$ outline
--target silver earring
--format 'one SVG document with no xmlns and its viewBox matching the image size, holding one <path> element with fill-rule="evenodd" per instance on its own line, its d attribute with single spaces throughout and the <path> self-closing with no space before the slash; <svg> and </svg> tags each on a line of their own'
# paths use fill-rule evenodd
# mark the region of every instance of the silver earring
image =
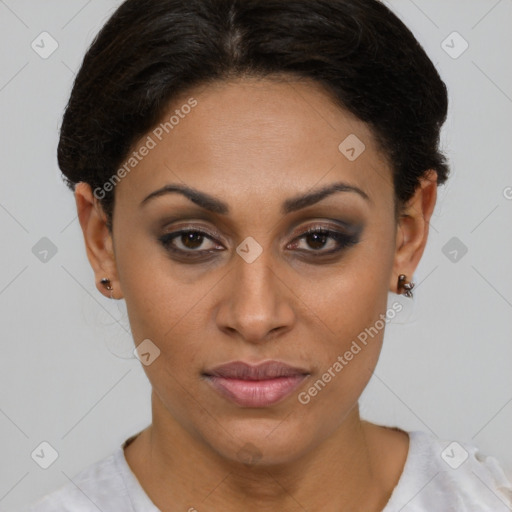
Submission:
<svg viewBox="0 0 512 512">
<path fill-rule="evenodd" d="M 100 282 L 105 288 L 106 290 L 110 291 L 110 298 L 113 299 L 112 293 L 113 289 L 110 279 L 106 278 L 102 278 Z"/>
<path fill-rule="evenodd" d="M 106 278 L 102 278 L 100 282 L 106 289 L 110 291 L 113 290 L 110 279 Z"/>
<path fill-rule="evenodd" d="M 398 282 L 397 286 L 398 292 L 399 293 L 408 297 L 412 298 L 413 296 L 412 289 L 414 288 L 415 284 L 416 283 L 410 282 L 406 282 L 406 275 L 402 274 L 400 274 L 398 278 Z"/>
</svg>

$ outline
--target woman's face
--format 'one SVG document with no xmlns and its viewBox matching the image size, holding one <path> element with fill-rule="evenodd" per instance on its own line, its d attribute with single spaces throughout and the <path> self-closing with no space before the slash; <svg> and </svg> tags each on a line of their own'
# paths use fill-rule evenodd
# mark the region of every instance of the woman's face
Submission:
<svg viewBox="0 0 512 512">
<path fill-rule="evenodd" d="M 383 338 L 382 315 L 386 315 L 388 291 L 392 289 L 397 242 L 391 169 L 366 125 L 338 108 L 315 84 L 245 79 L 194 89 L 173 105 L 160 127 L 156 127 L 139 141 L 137 162 L 116 187 L 113 240 L 117 276 L 111 274 L 117 294 L 125 298 L 136 346 L 144 341 L 144 369 L 153 387 L 158 418 L 186 432 L 224 458 L 238 461 L 247 451 L 271 464 L 293 460 L 327 438 L 350 416 L 377 362 Z M 273 403 L 282 385 L 256 395 L 238 382 L 232 387 L 244 396 L 232 399 L 219 392 L 205 374 L 222 364 L 239 360 L 254 365 L 272 359 L 300 369 L 308 375 L 286 380 L 293 389 Z M 149 196 L 169 185 L 193 188 L 206 204 L 202 207 L 176 191 Z M 348 187 L 326 195 L 314 193 L 339 182 Z M 333 233 L 305 234 L 310 227 Z M 171 236 L 185 229 L 193 233 Z"/>
</svg>

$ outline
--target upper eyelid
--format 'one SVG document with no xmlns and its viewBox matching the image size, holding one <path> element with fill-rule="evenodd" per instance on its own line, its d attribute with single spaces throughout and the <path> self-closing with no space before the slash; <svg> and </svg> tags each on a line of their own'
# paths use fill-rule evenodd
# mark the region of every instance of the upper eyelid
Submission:
<svg viewBox="0 0 512 512">
<path fill-rule="evenodd" d="M 355 233 L 343 232 L 343 228 L 340 226 L 334 226 L 320 223 L 323 221 L 317 221 L 308 226 L 297 228 L 295 234 L 292 233 L 292 240 L 306 236 L 309 231 L 322 230 L 328 232 L 338 233 L 342 235 L 351 236 Z M 188 225 L 184 226 L 179 226 L 164 234 L 163 237 L 173 235 L 172 239 L 178 238 L 181 233 L 193 232 L 197 232 L 214 242 L 218 242 L 222 243 L 222 241 L 218 240 L 218 235 L 211 233 L 208 229 L 201 226 L 195 226 Z M 193 251 L 197 253 L 202 251 Z"/>
<path fill-rule="evenodd" d="M 341 231 L 346 230 L 350 235 L 350 232 L 356 230 L 358 224 L 351 224 L 346 222 L 330 220 L 320 220 L 312 221 L 312 223 L 299 227 L 295 227 L 289 230 L 290 233 L 296 232 L 301 233 L 311 229 L 322 229 L 334 231 Z M 171 234 L 182 231 L 198 231 L 203 232 L 213 237 L 217 236 L 213 230 L 207 227 L 201 226 L 197 226 L 189 224 L 174 226 L 171 228 L 167 228 L 170 230 L 166 234 Z"/>
</svg>

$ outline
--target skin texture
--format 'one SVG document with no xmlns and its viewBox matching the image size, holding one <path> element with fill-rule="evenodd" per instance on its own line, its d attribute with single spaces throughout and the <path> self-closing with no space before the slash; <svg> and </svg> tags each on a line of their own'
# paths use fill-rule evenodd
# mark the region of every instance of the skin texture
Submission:
<svg viewBox="0 0 512 512">
<path fill-rule="evenodd" d="M 387 291 L 397 292 L 397 276 L 404 272 L 410 281 L 427 243 L 428 223 L 436 202 L 436 172 L 427 173 L 397 224 L 393 210 L 392 168 L 365 124 L 336 106 L 318 84 L 302 81 L 241 78 L 193 89 L 172 103 L 170 113 L 193 97 L 199 104 L 117 185 L 112 237 L 106 228 L 105 217 L 88 184 L 77 184 L 75 196 L 87 252 L 100 292 L 111 296 L 98 281 L 105 276 L 112 281 L 114 299 L 125 298 L 136 345 L 149 338 L 162 352 L 145 370 L 152 387 L 153 423 L 125 449 L 126 459 L 150 498 L 161 510 L 256 511 L 297 511 L 382 510 L 401 474 L 408 450 L 408 434 L 361 421 L 357 403 L 379 359 L 384 328 L 305 406 L 298 401 L 297 394 L 307 389 L 350 348 L 353 339 L 387 312 Z M 220 396 L 200 375 L 208 368 L 239 359 L 253 364 L 271 359 L 307 369 L 311 374 L 293 394 L 269 408 L 242 408 Z M 229 215 L 209 213 L 177 193 L 167 194 L 139 205 L 147 195 L 169 183 L 185 184 L 224 200 L 230 207 Z M 327 239 L 324 246 L 302 234 L 314 224 L 336 229 L 339 220 L 363 227 L 357 243 L 332 256 L 318 256 L 336 247 L 335 239 Z M 369 201 L 353 192 L 338 192 L 309 207 L 283 216 L 280 205 L 287 199 L 341 180 L 364 190 Z M 158 239 L 183 227 L 207 229 L 216 236 L 188 244 L 178 236 L 173 245 L 187 251 L 223 249 L 201 260 L 176 259 Z M 349 161 L 338 149 L 340 142 L 354 133 L 367 147 L 355 161 Z M 248 237 L 254 237 L 264 252 L 249 264 L 235 250 Z M 241 460 L 240 449 L 253 455 L 252 462 Z M 174 214 L 185 216 L 173 222 Z"/>
</svg>

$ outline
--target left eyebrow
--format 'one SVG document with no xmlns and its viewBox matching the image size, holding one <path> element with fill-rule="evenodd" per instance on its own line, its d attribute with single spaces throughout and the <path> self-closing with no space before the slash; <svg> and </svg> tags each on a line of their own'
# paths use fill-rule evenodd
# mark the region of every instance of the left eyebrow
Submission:
<svg viewBox="0 0 512 512">
<path fill-rule="evenodd" d="M 178 193 L 183 195 L 196 204 L 204 209 L 217 214 L 227 215 L 230 211 L 229 205 L 215 197 L 190 187 L 178 184 L 168 184 L 148 195 L 140 204 L 141 208 L 152 199 L 171 193 Z M 322 200 L 335 192 L 352 192 L 358 194 L 371 204 L 371 199 L 362 189 L 344 182 L 337 182 L 319 189 L 285 200 L 281 208 L 281 213 L 284 215 L 310 206 Z"/>
<path fill-rule="evenodd" d="M 342 182 L 337 182 L 315 190 L 306 194 L 297 196 L 293 198 L 286 200 L 283 204 L 281 211 L 283 215 L 287 214 L 312 205 L 318 202 L 336 192 L 352 192 L 357 194 L 364 198 L 368 202 L 372 202 L 368 194 L 358 187 Z"/>
</svg>

